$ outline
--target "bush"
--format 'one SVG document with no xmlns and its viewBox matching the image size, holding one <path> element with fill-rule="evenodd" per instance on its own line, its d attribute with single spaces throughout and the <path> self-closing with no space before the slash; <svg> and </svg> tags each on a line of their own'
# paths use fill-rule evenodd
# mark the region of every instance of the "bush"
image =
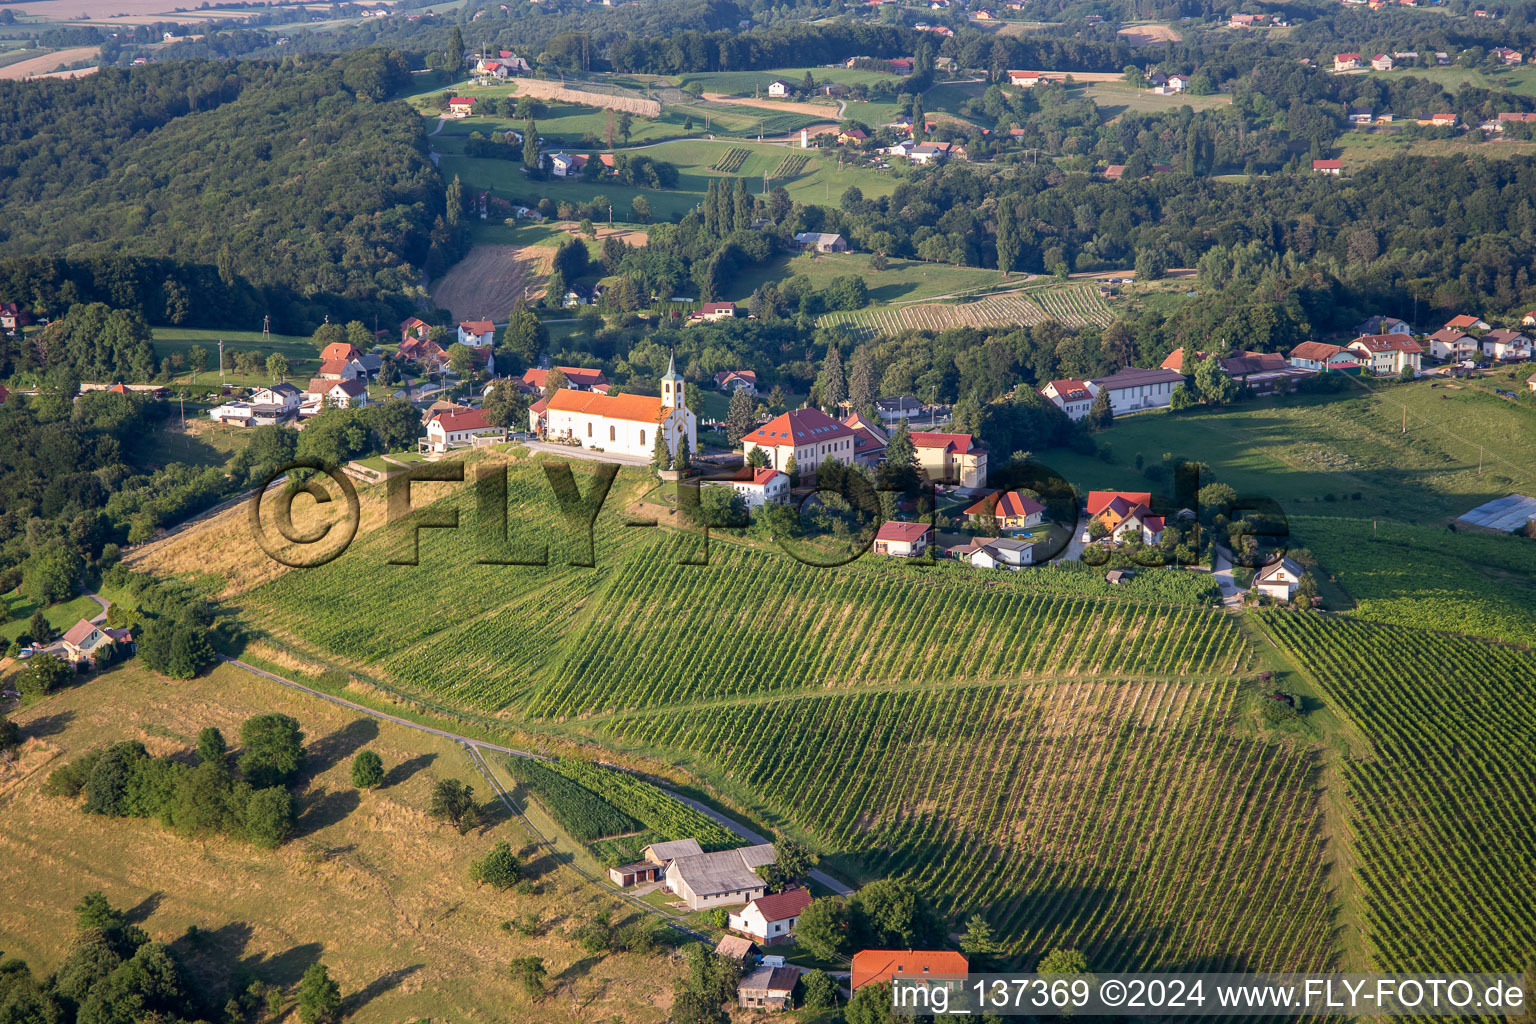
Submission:
<svg viewBox="0 0 1536 1024">
<path fill-rule="evenodd" d="M 381 758 L 375 751 L 365 750 L 357 754 L 351 765 L 351 782 L 358 789 L 370 789 L 379 786 L 385 777 Z"/>
<path fill-rule="evenodd" d="M 17 678 L 19 692 L 36 696 L 45 695 L 62 686 L 70 680 L 74 674 L 67 663 L 50 654 L 39 654 L 34 656 Z"/>
<path fill-rule="evenodd" d="M 471 879 L 477 883 L 490 885 L 497 890 L 505 891 L 518 882 L 521 876 L 522 867 L 507 841 L 502 841 L 497 843 L 486 857 L 471 864 L 470 873 Z"/>
<path fill-rule="evenodd" d="M 4 715 L 0 715 L 0 751 L 7 750 L 19 745 L 22 739 L 20 727 Z"/>
<path fill-rule="evenodd" d="M 276 848 L 293 833 L 296 818 L 294 798 L 286 789 L 279 787 L 268 787 L 252 793 L 245 807 L 245 828 L 247 837 L 256 845 L 266 848 Z"/>
<path fill-rule="evenodd" d="M 79 795 L 91 773 L 96 762 L 102 755 L 103 751 L 94 751 L 53 771 L 50 775 L 44 789 L 46 795 L 72 798 Z"/>
</svg>

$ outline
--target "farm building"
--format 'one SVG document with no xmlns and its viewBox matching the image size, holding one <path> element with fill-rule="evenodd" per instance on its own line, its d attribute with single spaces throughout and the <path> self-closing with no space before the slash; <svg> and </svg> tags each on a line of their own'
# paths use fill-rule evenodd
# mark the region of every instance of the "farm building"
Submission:
<svg viewBox="0 0 1536 1024">
<path fill-rule="evenodd" d="M 755 873 L 758 868 L 775 862 L 776 854 L 772 844 L 760 844 L 738 849 L 678 856 L 670 862 L 665 872 L 667 888 L 682 899 L 691 910 L 747 903 L 766 894 L 766 883 Z"/>
<path fill-rule="evenodd" d="M 1284 557 L 1278 561 L 1262 567 L 1255 575 L 1253 585 L 1260 593 L 1280 601 L 1289 601 L 1295 596 L 1302 576 L 1305 571 L 1301 565 L 1289 557 Z"/>
</svg>

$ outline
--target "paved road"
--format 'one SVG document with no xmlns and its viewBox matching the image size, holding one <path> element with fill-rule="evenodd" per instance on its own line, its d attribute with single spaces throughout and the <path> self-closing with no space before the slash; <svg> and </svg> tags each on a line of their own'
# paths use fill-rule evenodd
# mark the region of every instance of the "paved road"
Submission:
<svg viewBox="0 0 1536 1024">
<path fill-rule="evenodd" d="M 519 441 L 533 451 L 540 451 L 568 458 L 582 459 L 638 467 L 648 467 L 652 464 L 650 458 L 592 451 L 583 447 L 535 441 Z"/>
<path fill-rule="evenodd" d="M 316 689 L 267 671 L 240 660 L 220 655 L 221 661 L 272 682 L 309 694 L 364 715 L 450 740 L 464 746 L 495 792 L 518 817 L 522 819 L 522 813 L 504 792 L 478 751 L 489 750 L 522 758 L 543 759 L 540 755 L 448 732 L 381 711 Z M 700 802 L 669 790 L 662 789 L 670 796 L 704 814 L 749 842 L 758 843 L 769 842 L 762 835 Z M 843 895 L 851 894 L 852 889 L 819 869 L 811 872 L 812 878 L 829 889 Z M 534 836 L 543 838 L 539 831 L 524 819 Z"/>
<path fill-rule="evenodd" d="M 1242 593 L 1237 586 L 1233 574 L 1233 565 L 1218 548 L 1213 547 L 1212 574 L 1222 592 L 1224 606 L 1230 608 L 1242 607 Z"/>
</svg>

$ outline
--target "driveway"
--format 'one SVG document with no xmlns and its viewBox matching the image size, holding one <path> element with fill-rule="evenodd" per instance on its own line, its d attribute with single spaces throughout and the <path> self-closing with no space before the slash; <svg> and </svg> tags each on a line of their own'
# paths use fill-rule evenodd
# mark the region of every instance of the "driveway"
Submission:
<svg viewBox="0 0 1536 1024">
<path fill-rule="evenodd" d="M 533 451 L 543 452 L 568 458 L 604 462 L 625 466 L 640 467 L 648 467 L 653 464 L 650 458 L 613 453 L 592 451 L 583 447 L 536 441 L 522 441 L 521 443 Z"/>
<path fill-rule="evenodd" d="M 1212 574 L 1221 590 L 1224 607 L 1237 608 L 1242 606 L 1242 591 L 1237 587 L 1233 573 L 1233 565 L 1219 548 L 1213 548 Z"/>
</svg>

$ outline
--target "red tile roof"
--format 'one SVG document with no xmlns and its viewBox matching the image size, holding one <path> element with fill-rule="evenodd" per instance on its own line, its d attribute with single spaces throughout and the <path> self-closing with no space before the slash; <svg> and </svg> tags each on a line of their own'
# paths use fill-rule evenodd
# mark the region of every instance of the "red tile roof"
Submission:
<svg viewBox="0 0 1536 1024">
<path fill-rule="evenodd" d="M 86 619 L 81 619 L 65 633 L 62 639 L 67 644 L 78 647 L 82 643 L 98 628 Z"/>
<path fill-rule="evenodd" d="M 323 359 L 320 368 L 321 375 L 330 374 L 340 374 L 345 370 L 348 360 L 332 359 Z"/>
<path fill-rule="evenodd" d="M 1289 355 L 1294 358 L 1318 361 L 1325 361 L 1335 356 L 1346 353 L 1345 349 L 1339 346 L 1315 341 L 1308 341 L 1299 344 L 1290 351 Z"/>
<path fill-rule="evenodd" d="M 768 922 L 785 920 L 799 916 L 812 902 L 811 893 L 803 887 L 757 898 L 753 903 Z"/>
<path fill-rule="evenodd" d="M 1019 491 L 1009 491 L 989 494 L 965 510 L 965 514 L 989 517 L 1023 517 L 1045 511 L 1045 507 L 1038 501 Z"/>
<path fill-rule="evenodd" d="M 608 382 L 601 369 L 565 366 L 555 367 L 564 374 L 569 384 L 576 388 L 584 388 L 589 389 Z M 522 381 L 529 386 L 541 389 L 545 387 L 550 370 L 537 368 L 530 368 L 523 374 Z"/>
<path fill-rule="evenodd" d="M 610 395 L 566 389 L 559 389 L 548 399 L 547 410 L 587 414 L 634 422 L 659 423 L 663 420 L 667 411 L 662 405 L 660 397 L 632 394 Z"/>
<path fill-rule="evenodd" d="M 804 408 L 782 414 L 745 436 L 744 440 L 765 447 L 774 447 L 806 444 L 850 436 L 854 433 L 852 429 L 814 408 Z"/>
<path fill-rule="evenodd" d="M 536 414 L 541 414 L 546 410 L 548 403 L 546 399 L 541 399 L 530 406 L 530 411 Z"/>
<path fill-rule="evenodd" d="M 494 332 L 494 322 L 486 320 L 478 320 L 476 321 L 464 321 L 460 322 L 459 326 L 469 333 L 479 335 Z"/>
<path fill-rule="evenodd" d="M 740 379 L 750 382 L 755 388 L 757 381 L 756 371 L 744 370 L 736 371 L 720 371 L 714 377 L 717 388 L 735 379 Z"/>
<path fill-rule="evenodd" d="M 438 416 L 435 421 L 446 432 L 483 429 L 494 429 L 492 425 L 488 423 L 482 410 L 467 410 L 469 411 L 444 413 Z"/>
<path fill-rule="evenodd" d="M 980 447 L 971 434 L 935 432 L 911 432 L 910 436 L 915 448 L 940 448 L 960 454 L 968 454 Z"/>
<path fill-rule="evenodd" d="M 735 303 L 729 302 L 708 302 L 701 305 L 698 310 L 698 314 L 704 314 L 729 311 L 734 313 L 736 309 Z"/>
<path fill-rule="evenodd" d="M 1117 498 L 1123 498 L 1132 505 L 1146 505 L 1150 503 L 1151 497 L 1150 492 L 1090 491 L 1087 501 L 1087 512 L 1090 517 L 1096 515 L 1109 505 Z"/>
<path fill-rule="evenodd" d="M 1445 324 L 1445 328 L 1458 329 L 1463 329 L 1470 328 L 1480 322 L 1478 317 L 1462 314 L 1454 317 Z"/>
<path fill-rule="evenodd" d="M 1376 335 L 1361 335 L 1351 343 L 1351 347 L 1358 345 L 1373 353 L 1379 352 L 1400 351 L 1407 353 L 1423 353 L 1423 348 L 1409 336 L 1396 334 L 1378 334 Z"/>
<path fill-rule="evenodd" d="M 1182 346 L 1173 350 L 1160 364 L 1160 368 L 1172 370 L 1178 372 L 1186 372 L 1185 364 L 1186 362 L 1185 351 Z M 1206 357 L 1206 353 L 1195 350 L 1192 354 L 1193 361 L 1203 361 Z"/>
<path fill-rule="evenodd" d="M 778 476 L 781 475 L 780 471 L 770 468 L 762 468 L 755 471 L 752 481 L 753 485 L 758 486 L 764 486 Z"/>
<path fill-rule="evenodd" d="M 349 343 L 343 342 L 334 342 L 327 345 L 322 351 L 321 356 L 322 364 L 335 360 L 344 362 L 360 357 L 362 353 L 355 347 Z"/>
<path fill-rule="evenodd" d="M 951 951 L 860 950 L 853 955 L 850 983 L 850 992 L 871 983 L 889 981 L 896 977 L 908 977 L 967 978 L 969 970 L 968 960 L 963 954 Z"/>
<path fill-rule="evenodd" d="M 1312 168 L 1315 170 L 1323 170 L 1342 169 L 1342 161 L 1338 159 L 1320 159 L 1312 161 Z"/>
<path fill-rule="evenodd" d="M 1093 396 L 1084 382 L 1079 379 L 1065 379 L 1050 381 L 1048 386 L 1054 388 L 1058 396 L 1064 401 L 1082 401 L 1091 400 Z"/>
<path fill-rule="evenodd" d="M 476 102 L 475 98 L 454 96 L 450 98 L 449 102 L 450 106 L 457 105 L 472 105 Z"/>
<path fill-rule="evenodd" d="M 920 539 L 932 529 L 932 525 L 892 520 L 888 520 L 880 527 L 875 539 L 879 541 L 912 543 Z"/>
</svg>

